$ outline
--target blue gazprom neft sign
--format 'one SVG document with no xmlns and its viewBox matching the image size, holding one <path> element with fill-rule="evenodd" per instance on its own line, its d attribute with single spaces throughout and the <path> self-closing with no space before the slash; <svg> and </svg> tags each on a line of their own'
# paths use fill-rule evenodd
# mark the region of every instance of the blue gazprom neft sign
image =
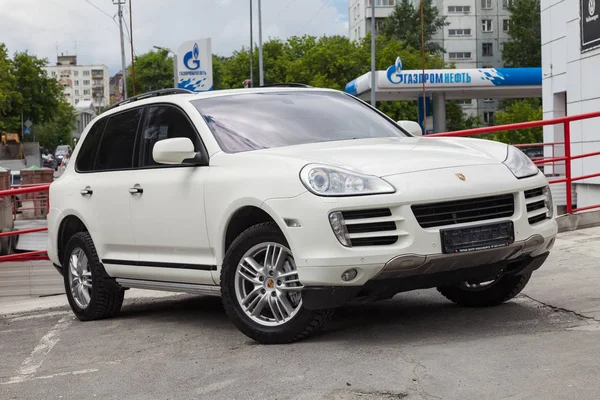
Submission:
<svg viewBox="0 0 600 400">
<path fill-rule="evenodd" d="M 388 74 L 388 80 L 394 84 L 413 84 L 432 83 L 436 84 L 447 83 L 470 83 L 472 79 L 470 72 L 456 72 L 434 73 L 420 73 L 404 72 L 402 73 L 396 73 Z"/>
</svg>

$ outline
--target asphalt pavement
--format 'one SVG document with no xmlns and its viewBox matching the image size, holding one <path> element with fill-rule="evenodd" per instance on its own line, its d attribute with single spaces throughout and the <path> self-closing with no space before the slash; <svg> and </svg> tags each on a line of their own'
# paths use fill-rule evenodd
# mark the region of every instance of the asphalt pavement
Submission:
<svg viewBox="0 0 600 400">
<path fill-rule="evenodd" d="M 547 263 L 535 274 L 522 295 L 503 306 L 485 309 L 465 309 L 451 304 L 434 290 L 405 293 L 385 302 L 341 308 L 323 332 L 307 340 L 289 345 L 265 346 L 254 343 L 238 332 L 226 318 L 218 298 L 173 294 L 146 293 L 144 297 L 132 289 L 119 318 L 85 323 L 77 321 L 68 310 L 63 296 L 19 303 L 0 303 L 0 399 L 324 399 L 328 400 L 431 399 L 600 399 L 600 308 L 599 227 L 561 234 Z"/>
</svg>

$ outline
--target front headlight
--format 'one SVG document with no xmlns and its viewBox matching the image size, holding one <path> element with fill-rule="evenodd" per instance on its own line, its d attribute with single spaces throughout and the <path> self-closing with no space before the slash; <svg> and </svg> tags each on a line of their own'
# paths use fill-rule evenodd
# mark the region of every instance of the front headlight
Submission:
<svg viewBox="0 0 600 400">
<path fill-rule="evenodd" d="M 389 183 L 376 176 L 365 175 L 339 168 L 322 165 L 308 164 L 300 171 L 300 178 L 305 187 L 310 191 L 320 196 L 349 196 L 392 193 L 396 191 Z"/>
<path fill-rule="evenodd" d="M 538 167 L 534 164 L 532 160 L 521 151 L 515 147 L 508 145 L 508 152 L 507 157 L 504 162 L 504 163 L 511 171 L 516 177 L 520 179 L 536 175 L 539 171 Z"/>
</svg>

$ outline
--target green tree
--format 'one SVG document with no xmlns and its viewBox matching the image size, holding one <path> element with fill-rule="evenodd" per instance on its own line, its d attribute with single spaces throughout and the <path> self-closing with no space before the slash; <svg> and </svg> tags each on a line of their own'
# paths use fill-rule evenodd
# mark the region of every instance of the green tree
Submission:
<svg viewBox="0 0 600 400">
<path fill-rule="evenodd" d="M 149 91 L 167 88 L 173 88 L 173 78 L 174 74 L 173 59 L 169 55 L 168 50 L 159 50 L 155 51 L 151 51 L 135 57 L 135 78 L 136 94 L 144 93 Z M 133 96 L 133 87 L 132 70 L 129 66 L 127 74 L 127 90 L 129 96 Z"/>
<path fill-rule="evenodd" d="M 57 111 L 51 120 L 39 126 L 34 126 L 34 131 L 36 138 L 39 142 L 40 146 L 53 152 L 57 146 L 61 144 L 71 144 L 71 132 L 76 128 L 76 112 L 74 108 L 65 101 L 62 101 L 58 104 Z"/>
<path fill-rule="evenodd" d="M 543 116 L 541 107 L 536 99 L 517 100 L 507 107 L 505 111 L 500 111 L 496 113 L 496 124 L 500 125 L 530 121 L 541 120 Z M 510 131 L 504 131 L 489 135 L 489 138 L 509 144 L 536 143 L 543 142 L 543 131 L 542 127 L 536 127 L 534 128 L 522 129 Z"/>
<path fill-rule="evenodd" d="M 421 17 L 420 8 L 415 6 L 410 0 L 401 0 L 395 7 L 394 11 L 385 21 L 382 28 L 382 34 L 386 36 L 400 41 L 416 49 L 421 49 Z M 440 15 L 432 0 L 423 0 L 423 11 L 425 51 L 429 53 L 442 52 L 444 51 L 443 47 L 432 39 L 436 32 L 447 25 L 445 17 Z"/>
<path fill-rule="evenodd" d="M 508 35 L 509 39 L 504 44 L 502 55 L 505 66 L 510 67 L 537 67 L 541 66 L 541 33 L 540 10 L 540 0 L 514 0 L 509 3 L 508 9 L 511 13 L 511 17 Z"/>
<path fill-rule="evenodd" d="M 475 128 L 479 127 L 480 123 L 480 118 L 477 116 L 468 116 L 463 110 L 461 106 L 456 103 L 456 101 L 447 101 L 446 106 L 446 129 L 448 132 Z"/>
<path fill-rule="evenodd" d="M 51 121 L 58 109 L 60 102 L 64 100 L 62 87 L 55 79 L 48 77 L 46 73 L 42 68 L 46 65 L 47 61 L 36 57 L 25 52 L 17 52 L 12 59 L 8 59 L 6 47 L 0 43 L 0 129 L 11 132 L 20 132 L 21 126 L 21 115 L 29 119 L 35 124 L 41 124 Z"/>
</svg>

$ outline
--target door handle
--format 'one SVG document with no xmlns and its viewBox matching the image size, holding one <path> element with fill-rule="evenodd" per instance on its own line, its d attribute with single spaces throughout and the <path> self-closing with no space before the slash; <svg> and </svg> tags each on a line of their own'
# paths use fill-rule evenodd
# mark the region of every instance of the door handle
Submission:
<svg viewBox="0 0 600 400">
<path fill-rule="evenodd" d="M 93 191 L 89 186 L 79 192 L 83 196 L 91 196 L 93 193 Z"/>
<path fill-rule="evenodd" d="M 142 194 L 143 192 L 143 188 L 139 187 L 132 187 L 134 188 L 129 188 L 129 193 L 132 194 Z"/>
</svg>

